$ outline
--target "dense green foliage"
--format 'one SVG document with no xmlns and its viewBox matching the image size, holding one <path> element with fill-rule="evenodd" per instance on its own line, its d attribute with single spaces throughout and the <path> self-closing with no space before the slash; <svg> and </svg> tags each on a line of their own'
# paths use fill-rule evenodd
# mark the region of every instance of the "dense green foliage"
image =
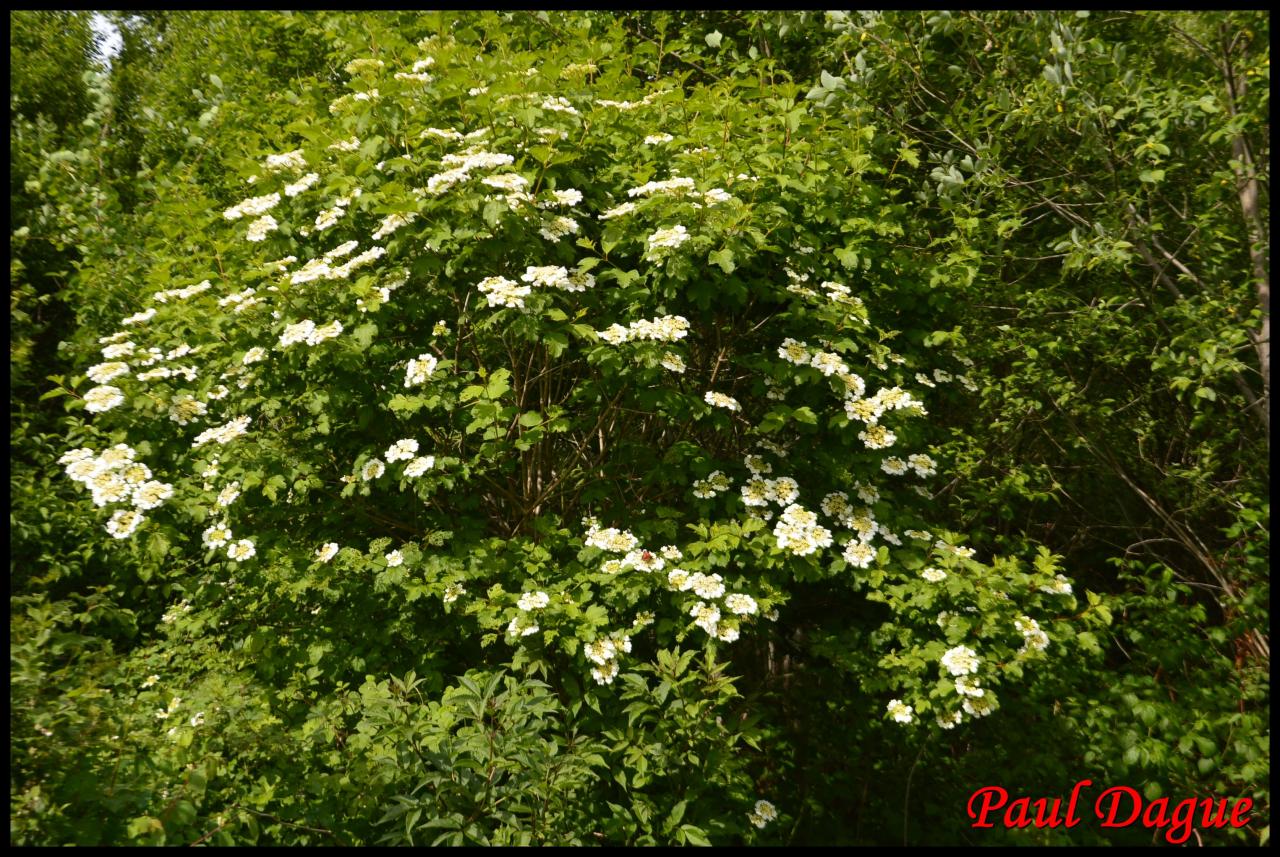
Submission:
<svg viewBox="0 0 1280 857">
<path fill-rule="evenodd" d="M 1080 778 L 1168 797 L 1250 797 L 1256 804 L 1247 828 L 1199 831 L 1204 843 L 1264 844 L 1269 834 L 1269 498 L 1268 19 L 1261 13 L 145 13 L 114 16 L 125 45 L 108 70 L 98 66 L 86 14 L 11 12 L 11 842 L 15 844 L 605 844 L 1150 843 L 1150 829 L 972 830 L 964 808 L 972 789 L 997 782 L 1015 794 L 1061 796 Z"/>
</svg>

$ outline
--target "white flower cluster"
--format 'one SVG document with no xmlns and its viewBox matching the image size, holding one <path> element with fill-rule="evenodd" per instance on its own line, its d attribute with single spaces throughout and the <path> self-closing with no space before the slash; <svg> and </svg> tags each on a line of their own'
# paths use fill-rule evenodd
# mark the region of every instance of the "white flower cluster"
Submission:
<svg viewBox="0 0 1280 857">
<path fill-rule="evenodd" d="M 658 90 L 651 93 L 638 101 L 616 101 L 604 99 L 600 99 L 595 102 L 597 106 L 613 108 L 624 111 L 631 111 L 647 105 L 664 94 L 663 90 Z"/>
<path fill-rule="evenodd" d="M 121 325 L 128 326 L 145 323 L 155 316 L 157 311 L 153 306 L 147 309 L 129 316 L 121 320 Z"/>
<path fill-rule="evenodd" d="M 1024 615 L 1014 621 L 1015 627 L 1024 637 L 1024 652 L 1029 650 L 1042 651 L 1048 647 L 1050 641 L 1048 636 L 1040 627 L 1037 621 Z"/>
<path fill-rule="evenodd" d="M 941 665 L 949 671 L 952 676 L 963 676 L 977 673 L 979 665 L 979 659 L 975 651 L 965 646 L 961 645 L 949 649 L 940 660 Z"/>
<path fill-rule="evenodd" d="M 704 401 L 711 406 L 722 408 L 732 411 L 741 411 L 741 405 L 736 399 L 728 395 L 712 391 L 707 391 L 704 395 Z"/>
<path fill-rule="evenodd" d="M 222 214 L 226 220 L 234 220 L 244 217 L 257 217 L 264 214 L 272 209 L 281 201 L 280 193 L 273 193 L 265 195 L 247 199 L 228 209 Z"/>
<path fill-rule="evenodd" d="M 442 159 L 442 165 L 452 168 L 429 177 L 425 193 L 437 195 L 470 178 L 472 170 L 493 168 L 510 165 L 514 162 L 514 157 L 508 154 L 487 152 L 482 150 L 468 151 L 461 153 L 445 155 Z"/>
<path fill-rule="evenodd" d="M 188 395 L 184 394 L 175 397 L 171 402 L 168 414 L 170 420 L 184 426 L 207 413 L 207 406 Z"/>
<path fill-rule="evenodd" d="M 572 115 L 579 115 L 579 111 L 575 109 L 567 99 L 557 96 L 549 96 L 543 100 L 540 106 L 544 110 L 556 112 L 561 112 Z"/>
<path fill-rule="evenodd" d="M 432 354 L 421 354 L 415 359 L 411 359 L 408 363 L 405 380 L 405 387 L 419 386 L 426 383 L 436 368 L 438 361 Z"/>
<path fill-rule="evenodd" d="M 681 176 L 661 181 L 650 181 L 641 186 L 629 189 L 627 193 L 628 197 L 633 198 L 642 196 L 647 197 L 656 194 L 664 194 L 681 195 L 695 191 L 695 184 L 693 179 L 686 177 Z"/>
<path fill-rule="evenodd" d="M 530 286 L 520 284 L 501 276 L 491 276 L 482 280 L 477 284 L 477 288 L 485 297 L 489 307 L 503 306 L 510 308 L 524 308 L 524 298 L 530 295 L 532 290 Z"/>
<path fill-rule="evenodd" d="M 773 804 L 766 800 L 757 800 L 752 811 L 748 815 L 749 819 L 753 825 L 759 828 L 763 828 L 770 822 L 776 820 L 777 816 L 777 811 Z"/>
<path fill-rule="evenodd" d="M 621 632 L 614 632 L 608 636 L 599 638 L 584 645 L 583 650 L 584 656 L 595 665 L 591 669 L 592 678 L 599 684 L 611 684 L 618 673 L 618 659 L 620 653 L 631 653 L 631 637 Z"/>
<path fill-rule="evenodd" d="M 304 192 L 311 187 L 318 181 L 320 177 L 318 173 L 312 172 L 303 176 L 295 182 L 286 185 L 284 190 L 285 196 L 292 198 L 297 196 Z"/>
<path fill-rule="evenodd" d="M 693 495 L 699 499 L 709 499 L 724 491 L 728 490 L 731 486 L 731 481 L 722 471 L 716 470 L 703 479 L 696 480 L 693 485 Z"/>
<path fill-rule="evenodd" d="M 779 549 L 786 549 L 800 556 L 811 555 L 821 548 L 829 547 L 833 541 L 831 531 L 817 524 L 817 515 L 794 503 L 782 512 L 773 532 Z"/>
<path fill-rule="evenodd" d="M 1059 573 L 1051 583 L 1039 587 L 1040 591 L 1051 594 L 1071 595 L 1073 590 L 1069 579 Z"/>
<path fill-rule="evenodd" d="M 250 416 L 242 416 L 233 419 L 220 426 L 207 429 L 195 438 L 192 444 L 193 448 L 198 448 L 211 441 L 224 445 L 247 433 L 247 428 L 251 420 Z"/>
<path fill-rule="evenodd" d="M 128 363 L 116 361 L 95 364 L 87 370 L 86 375 L 97 384 L 104 384 L 116 378 L 129 374 L 129 367 Z"/>
<path fill-rule="evenodd" d="M 544 591 L 528 591 L 522 594 L 516 605 L 521 612 L 512 619 L 507 628 L 507 633 L 515 637 L 528 636 L 540 630 L 534 618 L 528 613 L 547 607 L 550 601 L 549 597 Z"/>
<path fill-rule="evenodd" d="M 908 724 L 913 721 L 913 707 L 897 699 L 891 699 L 887 706 L 887 713 L 892 717 L 894 721 L 899 723 Z"/>
<path fill-rule="evenodd" d="M 626 215 L 631 213 L 638 209 L 635 202 L 625 202 L 615 207 L 609 209 L 598 215 L 598 219 L 602 220 L 606 220 Z"/>
<path fill-rule="evenodd" d="M 600 529 L 597 522 L 591 519 L 585 522 L 588 527 L 587 533 L 584 541 L 587 546 L 598 548 L 605 551 L 619 553 L 627 553 L 636 549 L 639 543 L 638 538 L 630 532 L 611 527 L 604 529 Z"/>
<path fill-rule="evenodd" d="M 567 236 L 579 232 L 579 223 L 571 217 L 560 215 L 542 221 L 539 232 L 544 239 L 551 241 L 558 241 Z"/>
<path fill-rule="evenodd" d="M 90 412 L 97 413 L 113 409 L 124 402 L 124 395 L 116 386 L 104 385 L 93 388 L 85 393 L 84 397 L 85 409 Z"/>
<path fill-rule="evenodd" d="M 663 132 L 660 133 L 647 135 L 643 141 L 644 145 L 657 145 L 671 142 L 674 138 L 671 134 Z"/>
<path fill-rule="evenodd" d="M 267 156 L 262 167 L 269 172 L 298 171 L 305 169 L 307 164 L 301 148 L 287 153 Z"/>
<path fill-rule="evenodd" d="M 155 509 L 175 493 L 172 485 L 151 479 L 152 473 L 145 464 L 135 461 L 136 451 L 122 442 L 106 450 L 99 456 L 90 448 L 73 449 L 61 456 L 58 463 L 65 465 L 65 473 L 73 480 L 91 491 L 94 504 L 99 507 L 128 502 L 135 508 L 116 511 L 106 526 L 107 532 L 119 540 L 132 535 L 146 518 L 140 512 Z"/>
<path fill-rule="evenodd" d="M 688 240 L 689 236 L 685 227 L 678 224 L 672 227 L 660 229 L 647 237 L 645 258 L 651 260 L 659 260 L 665 256 L 669 250 L 676 249 Z"/>
<path fill-rule="evenodd" d="M 158 291 L 153 294 L 153 299 L 160 303 L 166 303 L 170 297 L 176 297 L 180 299 L 184 299 L 194 296 L 210 289 L 212 285 L 207 279 L 197 284 L 179 289 L 173 289 Z"/>
<path fill-rule="evenodd" d="M 410 223 L 417 218 L 417 214 L 413 212 L 409 212 L 401 214 L 395 213 L 387 215 L 381 222 L 378 228 L 370 237 L 374 240 L 380 240 L 396 231 L 401 227 Z"/>
<path fill-rule="evenodd" d="M 595 279 L 591 274 L 584 272 L 577 272 L 570 274 L 564 266 L 527 266 L 525 273 L 521 276 L 521 280 L 533 287 L 552 287 L 571 292 L 582 292 L 595 285 Z"/>
<path fill-rule="evenodd" d="M 611 344 L 617 345 L 627 341 L 640 341 L 675 342 L 686 337 L 689 329 L 689 321 L 682 316 L 673 316 L 669 315 L 647 320 L 632 321 L 627 328 L 617 323 L 602 331 L 597 331 L 596 335 L 602 340 Z"/>
</svg>

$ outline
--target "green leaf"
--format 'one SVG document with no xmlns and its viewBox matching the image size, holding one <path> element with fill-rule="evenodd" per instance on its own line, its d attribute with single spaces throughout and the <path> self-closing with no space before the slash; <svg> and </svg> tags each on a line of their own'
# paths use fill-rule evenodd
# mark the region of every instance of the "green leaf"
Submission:
<svg viewBox="0 0 1280 857">
<path fill-rule="evenodd" d="M 734 255 L 727 247 L 709 254 L 708 260 L 712 263 L 719 265 L 726 275 L 731 273 L 735 270 Z"/>
<path fill-rule="evenodd" d="M 717 48 L 720 46 L 723 36 L 719 31 L 714 31 L 705 36 L 705 40 L 708 45 L 713 48 Z"/>
<path fill-rule="evenodd" d="M 372 322 L 368 322 L 355 328 L 352 333 L 352 337 L 361 351 L 366 350 L 371 343 L 378 330 L 377 325 Z"/>
</svg>

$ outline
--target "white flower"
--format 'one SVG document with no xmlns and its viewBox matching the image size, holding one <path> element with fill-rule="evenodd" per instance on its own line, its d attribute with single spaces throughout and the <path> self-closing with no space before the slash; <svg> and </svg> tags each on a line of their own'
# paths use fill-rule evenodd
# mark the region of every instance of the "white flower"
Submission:
<svg viewBox="0 0 1280 857">
<path fill-rule="evenodd" d="M 882 425 L 873 425 L 858 433 L 859 438 L 868 449 L 882 449 L 892 446 L 896 439 L 896 435 Z"/>
<path fill-rule="evenodd" d="M 313 321 L 306 319 L 295 324 L 287 325 L 279 339 L 279 347 L 286 348 L 296 343 L 307 341 L 314 333 L 316 326 Z"/>
<path fill-rule="evenodd" d="M 397 567 L 403 564 L 403 553 L 399 550 L 394 550 L 385 554 L 385 560 L 388 567 Z"/>
<path fill-rule="evenodd" d="M 583 200 L 583 194 L 579 190 L 570 188 L 569 189 L 557 190 L 552 193 L 555 200 L 556 204 L 567 207 L 572 207 L 577 205 Z"/>
<path fill-rule="evenodd" d="M 104 362 L 91 367 L 87 370 L 86 375 L 97 384 L 104 384 L 118 377 L 129 374 L 129 367 L 127 363 L 118 362 Z"/>
<path fill-rule="evenodd" d="M 691 580 L 691 589 L 701 598 L 709 600 L 717 598 L 724 594 L 725 588 L 720 574 L 706 575 L 700 572 L 692 575 Z"/>
<path fill-rule="evenodd" d="M 435 370 L 438 360 L 430 354 L 421 354 L 415 359 L 409 361 L 406 373 L 405 386 L 410 387 L 425 384 Z"/>
<path fill-rule="evenodd" d="M 369 481 L 379 478 L 385 471 L 385 466 L 381 460 L 375 458 L 366 462 L 362 469 L 361 475 L 364 481 Z"/>
<path fill-rule="evenodd" d="M 88 391 L 84 396 L 85 410 L 92 412 L 102 412 L 113 409 L 124 402 L 124 396 L 121 390 L 113 386 L 98 386 Z"/>
<path fill-rule="evenodd" d="M 867 568 L 875 558 L 876 550 L 867 543 L 859 541 L 850 541 L 846 546 L 842 556 L 851 565 L 858 568 Z"/>
<path fill-rule="evenodd" d="M 622 562 L 623 566 L 629 566 L 643 572 L 659 572 L 665 567 L 665 562 L 662 557 L 648 550 L 632 550 L 623 557 Z"/>
<path fill-rule="evenodd" d="M 462 595 L 466 593 L 465 587 L 458 583 L 451 583 L 446 586 L 442 594 L 442 601 L 446 604 L 454 602 Z"/>
<path fill-rule="evenodd" d="M 707 391 L 704 395 L 704 401 L 710 405 L 727 409 L 731 411 L 740 411 L 741 407 L 737 400 L 727 395 L 712 391 Z"/>
<path fill-rule="evenodd" d="M 133 534 L 145 519 L 140 512 L 133 510 L 117 510 L 106 525 L 107 532 L 117 539 L 123 539 Z"/>
<path fill-rule="evenodd" d="M 249 227 L 246 236 L 246 240 L 253 242 L 260 242 L 266 239 L 269 233 L 278 229 L 278 222 L 269 214 L 261 217 L 253 221 Z"/>
<path fill-rule="evenodd" d="M 545 608 L 549 603 L 549 596 L 543 591 L 524 592 L 517 603 L 519 609 L 526 611 Z"/>
<path fill-rule="evenodd" d="M 687 241 L 689 236 L 683 224 L 675 226 L 658 230 L 646 238 L 647 248 L 645 258 L 653 260 L 660 259 L 664 251 L 677 248 Z"/>
<path fill-rule="evenodd" d="M 306 168 L 306 161 L 301 148 L 286 153 L 269 155 L 264 161 L 263 168 L 270 172 L 278 172 L 288 170 L 300 170 Z"/>
<path fill-rule="evenodd" d="M 416 457 L 405 467 L 404 475 L 408 477 L 415 478 L 420 476 L 433 467 L 435 462 L 434 456 Z"/>
<path fill-rule="evenodd" d="M 783 476 L 773 480 L 767 480 L 769 498 L 780 505 L 789 505 L 795 502 L 799 496 L 798 484 L 793 478 Z"/>
<path fill-rule="evenodd" d="M 416 219 L 417 214 L 413 212 L 409 212 L 401 214 L 395 213 L 387 215 L 381 222 L 378 228 L 371 236 L 374 241 L 379 240 L 391 234 L 401 227 L 411 222 Z"/>
<path fill-rule="evenodd" d="M 526 613 L 521 613 L 512 619 L 507 628 L 507 633 L 516 636 L 527 636 L 537 632 L 540 628 L 533 619 Z"/>
<path fill-rule="evenodd" d="M 531 294 L 531 289 L 528 285 L 522 286 L 502 276 L 495 276 L 485 278 L 477 284 L 477 288 L 486 298 L 489 307 L 502 306 L 513 308 L 524 308 L 524 298 Z"/>
<path fill-rule="evenodd" d="M 339 551 L 339 544 L 330 542 L 324 545 L 316 551 L 316 557 L 320 562 L 325 563 L 329 562 Z"/>
<path fill-rule="evenodd" d="M 941 658 L 940 663 L 945 668 L 954 676 L 962 676 L 976 673 L 980 662 L 975 651 L 965 646 L 961 645 L 948 650 Z"/>
<path fill-rule="evenodd" d="M 266 195 L 245 200 L 224 212 L 224 218 L 228 220 L 235 220 L 245 216 L 254 217 L 264 214 L 273 208 L 281 201 L 280 193 L 272 193 Z"/>
<path fill-rule="evenodd" d="M 824 376 L 843 375 L 848 375 L 848 367 L 837 354 L 826 352 L 819 352 L 812 355 L 810 365 L 822 372 Z"/>
<path fill-rule="evenodd" d="M 961 723 L 963 718 L 963 713 L 958 710 L 949 715 L 938 715 L 937 720 L 938 726 L 945 730 L 950 730 Z"/>
<path fill-rule="evenodd" d="M 962 675 L 955 680 L 955 687 L 957 694 L 972 698 L 979 698 L 985 696 L 985 690 L 980 687 L 978 679 L 970 677 L 966 675 Z"/>
<path fill-rule="evenodd" d="M 732 626 L 726 625 L 720 627 L 716 635 L 717 639 L 726 642 L 734 642 L 739 639 L 740 635 L 739 628 Z"/>
<path fill-rule="evenodd" d="M 600 665 L 605 665 L 610 661 L 615 659 L 618 653 L 613 641 L 607 638 L 600 638 L 584 645 L 583 654 L 589 660 Z"/>
<path fill-rule="evenodd" d="M 884 459 L 881 464 L 881 470 L 890 475 L 900 475 L 905 474 L 908 469 L 908 464 L 900 458 L 890 456 Z"/>
<path fill-rule="evenodd" d="M 158 674 L 151 674 L 141 683 L 140 687 L 144 689 L 151 687 L 159 681 L 160 677 Z"/>
<path fill-rule="evenodd" d="M 655 193 L 670 193 L 678 195 L 694 191 L 695 185 L 693 179 L 685 177 L 676 177 L 671 179 L 660 181 L 651 181 L 640 187 L 629 189 L 627 193 L 629 197 L 634 198 L 638 196 L 649 196 Z"/>
<path fill-rule="evenodd" d="M 312 172 L 305 175 L 296 182 L 285 186 L 285 195 L 289 197 L 295 197 L 309 188 L 319 180 L 319 173 Z"/>
<path fill-rule="evenodd" d="M 579 229 L 579 223 L 571 217 L 563 216 L 557 216 L 543 222 L 540 231 L 540 235 L 547 240 L 557 241 L 571 234 L 576 234 Z"/>
<path fill-rule="evenodd" d="M 682 373 L 686 372 L 686 364 L 681 356 L 669 351 L 662 356 L 660 363 L 663 367 L 673 372 Z"/>
<path fill-rule="evenodd" d="M 618 664 L 616 660 L 611 660 L 602 665 L 591 668 L 591 676 L 598 683 L 603 685 L 611 683 L 618 673 Z"/>
<path fill-rule="evenodd" d="M 635 211 L 637 207 L 635 203 L 631 202 L 625 202 L 616 207 L 607 210 L 599 215 L 597 219 L 606 220 L 626 215 Z"/>
<path fill-rule="evenodd" d="M 913 454 L 908 456 L 908 462 L 911 468 L 915 470 L 918 476 L 923 477 L 931 476 L 936 474 L 936 461 L 928 455 L 920 454 Z"/>
<path fill-rule="evenodd" d="M 228 555 L 230 559 L 241 562 L 254 556 L 256 552 L 253 542 L 247 539 L 243 539 L 228 547 Z"/>
<path fill-rule="evenodd" d="M 679 548 L 673 545 L 666 545 L 661 548 L 659 552 L 664 559 L 674 561 L 678 561 L 683 558 L 683 555 Z"/>
<path fill-rule="evenodd" d="M 687 591 L 692 586 L 692 577 L 687 571 L 677 568 L 673 568 L 668 573 L 668 585 L 672 588 L 681 591 Z"/>
<path fill-rule="evenodd" d="M 344 329 L 340 321 L 335 320 L 328 324 L 315 327 L 308 335 L 305 342 L 310 346 L 315 346 L 328 339 L 336 338 Z"/>
<path fill-rule="evenodd" d="M 1050 594 L 1054 594 L 1071 595 L 1073 590 L 1070 582 L 1065 576 L 1059 573 L 1056 576 L 1054 581 L 1049 584 L 1040 586 L 1040 591 Z"/>
<path fill-rule="evenodd" d="M 133 504 L 139 509 L 148 510 L 156 508 L 166 500 L 173 496 L 174 490 L 171 485 L 157 481 L 148 481 L 139 485 L 133 490 L 132 497 Z"/>
<path fill-rule="evenodd" d="M 694 619 L 697 626 L 701 628 L 710 636 L 715 636 L 718 630 L 718 624 L 720 617 L 720 612 L 714 605 L 703 602 L 698 602 L 690 609 L 690 614 Z"/>
<path fill-rule="evenodd" d="M 388 449 L 385 454 L 385 458 L 388 463 L 401 460 L 408 460 L 413 458 L 419 447 L 418 441 L 412 438 L 399 440 Z"/>
<path fill-rule="evenodd" d="M 232 531 L 224 524 L 215 524 L 204 530 L 203 535 L 203 542 L 206 547 L 214 549 L 221 547 L 229 543 L 232 538 Z"/>
<path fill-rule="evenodd" d="M 887 706 L 887 712 L 896 722 L 907 724 L 911 723 L 913 719 L 913 707 L 904 703 L 897 699 L 891 699 Z"/>
<path fill-rule="evenodd" d="M 926 580 L 930 582 L 939 582 L 945 579 L 947 576 L 946 572 L 934 567 L 928 567 L 921 572 L 921 576 Z"/>
<path fill-rule="evenodd" d="M 234 481 L 222 489 L 216 500 L 216 505 L 224 507 L 228 506 L 240 496 L 240 482 Z"/>
<path fill-rule="evenodd" d="M 758 608 L 754 599 L 749 595 L 738 593 L 733 593 L 725 597 L 725 607 L 731 612 L 740 615 L 751 615 L 756 613 Z"/>
<path fill-rule="evenodd" d="M 105 359 L 112 360 L 119 358 L 132 356 L 135 352 L 136 346 L 132 341 L 127 341 L 108 345 L 102 349 L 102 354 Z"/>
<path fill-rule="evenodd" d="M 672 135 L 664 132 L 665 133 L 652 134 L 645 137 L 643 141 L 644 145 L 655 145 L 670 142 L 675 138 Z"/>
</svg>

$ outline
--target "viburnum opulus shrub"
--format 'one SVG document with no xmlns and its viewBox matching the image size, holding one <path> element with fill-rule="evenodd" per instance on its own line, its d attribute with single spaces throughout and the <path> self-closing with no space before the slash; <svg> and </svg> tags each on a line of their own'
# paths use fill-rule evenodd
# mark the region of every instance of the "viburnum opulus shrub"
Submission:
<svg viewBox="0 0 1280 857">
<path fill-rule="evenodd" d="M 1046 553 L 1030 571 L 1011 559 L 984 564 L 954 535 L 930 529 L 931 489 L 942 465 L 927 453 L 930 396 L 939 385 L 968 385 L 965 359 L 894 341 L 895 307 L 862 296 L 892 294 L 892 270 L 849 248 L 902 234 L 907 214 L 878 188 L 868 129 L 839 124 L 798 97 L 804 87 L 765 75 L 695 85 L 582 18 L 571 44 L 519 50 L 495 15 L 473 28 L 412 43 L 388 29 L 345 65 L 347 92 L 318 114 L 277 131 L 277 151 L 244 154 L 242 199 L 229 202 L 203 236 L 208 254 L 151 259 L 155 293 L 102 342 L 79 406 L 94 438 L 61 458 L 110 538 L 160 561 L 151 582 L 177 594 L 164 622 L 249 656 L 260 652 L 259 679 L 294 664 L 323 690 L 416 669 L 438 694 L 447 675 L 499 666 L 551 682 L 566 705 L 585 700 L 620 741 L 639 714 L 612 703 L 652 692 L 661 706 L 695 650 L 706 650 L 707 676 L 745 639 L 785 614 L 795 585 L 818 582 L 885 607 L 865 636 L 875 668 L 858 676 L 876 714 L 911 730 L 953 729 L 999 710 L 999 694 L 1029 667 L 1046 668 L 1072 631 L 1073 590 Z M 755 789 L 735 726 L 699 715 L 687 727 L 732 756 L 705 828 L 722 837 L 741 837 L 790 814 L 782 781 Z M 153 728 L 176 739 L 194 729 L 219 730 L 219 706 L 189 712 L 161 670 L 145 686 L 162 701 Z M 643 764 L 606 777 L 642 785 Z"/>
</svg>

